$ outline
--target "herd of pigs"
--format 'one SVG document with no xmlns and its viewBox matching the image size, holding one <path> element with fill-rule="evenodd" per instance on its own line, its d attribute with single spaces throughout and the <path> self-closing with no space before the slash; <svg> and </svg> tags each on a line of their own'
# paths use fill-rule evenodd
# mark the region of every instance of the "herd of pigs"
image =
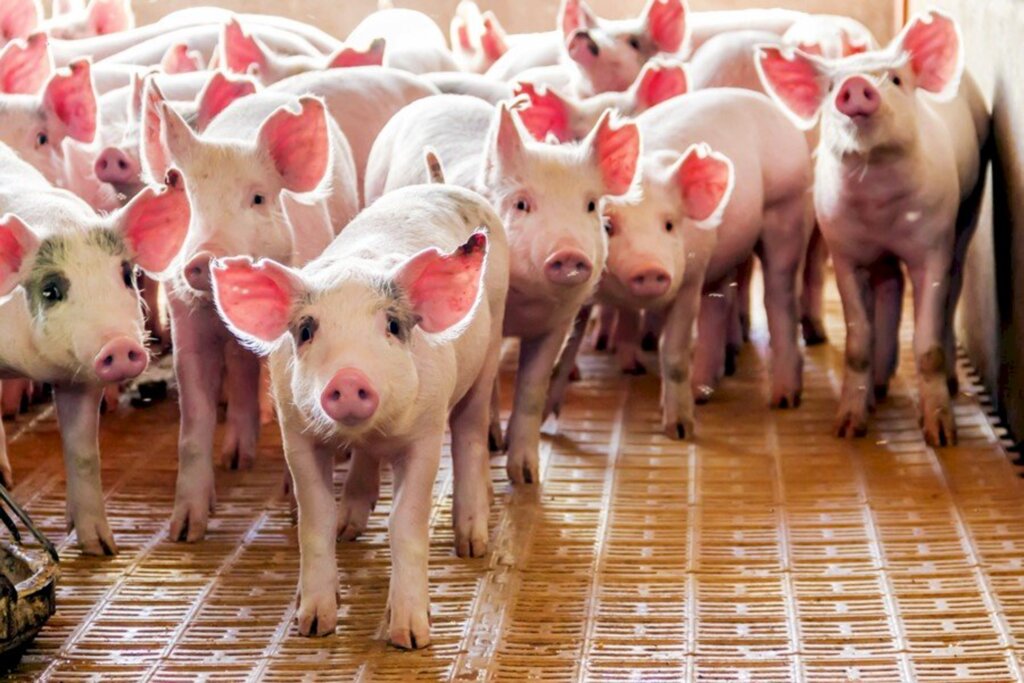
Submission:
<svg viewBox="0 0 1024 683">
<path fill-rule="evenodd" d="M 582 343 L 613 349 L 624 371 L 643 371 L 641 351 L 658 351 L 663 432 L 672 440 L 695 435 L 695 409 L 732 370 L 749 321 L 751 263 L 761 263 L 771 350 L 770 402 L 776 408 L 798 408 L 802 389 L 802 344 L 823 343 L 822 296 L 825 262 L 830 254 L 846 320 L 846 364 L 835 431 L 841 437 L 864 436 L 869 413 L 896 369 L 905 272 L 912 283 L 921 422 L 926 440 L 937 447 L 956 441 L 950 393 L 956 391 L 952 318 L 983 177 L 989 114 L 968 73 L 957 24 L 937 10 L 916 17 L 885 48 L 852 19 L 779 10 L 689 12 L 683 0 L 650 0 L 635 19 L 601 19 L 581 0 L 562 0 L 552 32 L 511 35 L 469 1 L 459 5 L 448 41 L 430 17 L 407 9 L 381 8 L 342 41 L 295 19 L 196 7 L 137 28 L 125 0 L 60 1 L 49 19 L 32 0 L 0 0 L 0 215 L 0 372 L 7 406 L 52 385 L 66 465 L 68 523 L 86 554 L 117 552 L 104 510 L 98 448 L 99 410 L 106 391 L 143 373 L 153 349 L 172 350 L 180 404 L 179 465 L 170 536 L 200 542 L 214 508 L 214 437 L 220 403 L 227 401 L 223 464 L 249 466 L 257 450 L 262 396 L 272 395 L 290 472 L 286 485 L 296 498 L 301 562 L 297 624 L 302 635 L 333 633 L 338 615 L 335 541 L 359 537 L 377 500 L 382 459 L 393 467 L 395 491 L 391 518 L 390 640 L 402 648 L 429 644 L 428 524 L 446 424 L 452 433 L 454 542 L 458 556 L 480 557 L 488 547 L 489 452 L 507 450 L 507 475 L 516 486 L 538 483 L 540 429 L 548 414 L 559 412 Z M 503 338 L 520 340 L 514 406 L 505 431 L 499 421 L 496 381 Z M 339 503 L 331 484 L 335 453 L 352 457 Z M 11 469 L 0 437 L 0 475 L 11 485 Z"/>
</svg>

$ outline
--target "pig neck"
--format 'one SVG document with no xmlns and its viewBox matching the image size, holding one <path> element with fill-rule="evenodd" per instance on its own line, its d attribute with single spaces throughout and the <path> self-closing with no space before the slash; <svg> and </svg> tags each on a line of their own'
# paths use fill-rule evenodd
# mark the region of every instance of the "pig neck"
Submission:
<svg viewBox="0 0 1024 683">
<path fill-rule="evenodd" d="M 823 177 L 836 176 L 848 192 L 855 195 L 865 195 L 879 200 L 900 198 L 911 193 L 921 186 L 926 176 L 920 170 L 927 165 L 923 147 L 916 133 L 908 139 L 891 144 L 876 145 L 867 150 L 846 150 L 840 151 L 827 147 L 823 141 L 818 150 L 817 172 Z M 855 182 L 847 183 L 851 179 Z"/>
<path fill-rule="evenodd" d="M 41 381 L 58 381 L 67 377 L 67 373 L 60 367 L 46 362 L 37 351 L 32 335 L 33 321 L 28 306 L 24 288 L 18 288 L 5 303 L 0 304 L 0 327 L 4 332 L 4 343 L 0 348 L 0 377 L 22 376 Z"/>
</svg>

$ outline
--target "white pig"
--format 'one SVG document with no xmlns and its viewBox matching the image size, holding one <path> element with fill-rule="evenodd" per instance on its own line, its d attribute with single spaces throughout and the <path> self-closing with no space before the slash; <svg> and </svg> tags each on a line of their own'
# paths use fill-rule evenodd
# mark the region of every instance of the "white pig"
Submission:
<svg viewBox="0 0 1024 683">
<path fill-rule="evenodd" d="M 0 52 L 0 93 L 36 95 L 53 72 L 52 58 L 48 49 L 48 40 L 45 33 L 34 33 L 24 40 L 16 39 L 9 42 Z"/>
<path fill-rule="evenodd" d="M 170 168 L 181 169 L 192 205 L 192 223 L 169 299 L 182 418 L 176 500 L 170 529 L 172 538 L 193 541 L 203 538 L 215 496 L 212 451 L 222 369 L 226 368 L 228 403 L 227 431 L 222 448 L 222 462 L 229 467 L 250 467 L 255 455 L 259 431 L 259 360 L 233 340 L 216 314 L 210 294 L 210 262 L 214 257 L 244 255 L 290 263 L 301 250 L 319 251 L 358 211 L 354 164 L 347 141 L 319 99 L 264 92 L 238 100 L 221 112 L 199 137 L 171 106 L 145 95 L 142 150 L 145 177 L 160 177 Z M 316 216 L 327 210 L 330 230 L 324 234 L 299 234 L 309 221 L 299 219 L 307 211 Z"/>
<path fill-rule="evenodd" d="M 766 87 L 797 123 L 808 129 L 821 117 L 821 143 L 818 151 L 814 197 L 819 225 L 832 255 L 846 321 L 846 368 L 835 431 L 840 438 L 865 435 L 868 412 L 875 395 L 884 395 L 898 358 L 898 330 L 902 289 L 901 263 L 907 268 L 915 294 L 914 355 L 917 363 L 922 424 L 927 443 L 937 446 L 955 443 L 956 432 L 949 391 L 956 386 L 953 316 L 960 290 L 964 255 L 973 227 L 982 177 L 980 147 L 988 135 L 988 114 L 976 84 L 964 71 L 964 56 L 959 29 L 952 18 L 936 10 L 915 17 L 887 47 L 833 61 L 772 47 L 763 49 L 757 59 Z"/>
<path fill-rule="evenodd" d="M 435 22 L 422 12 L 400 8 L 386 8 L 374 12 L 363 19 L 346 38 L 345 44 L 359 46 L 368 45 L 379 39 L 386 40 L 387 48 L 384 65 L 418 74 L 442 71 L 457 71 L 458 67 L 442 32 Z"/>
<path fill-rule="evenodd" d="M 512 258 L 510 289 L 503 334 L 521 339 L 520 366 L 517 378 L 515 404 L 508 428 L 508 474 L 515 483 L 539 482 L 538 458 L 541 420 L 551 372 L 567 333 L 581 305 L 591 296 L 604 266 L 607 246 L 598 211 L 604 197 L 624 195 L 630 191 L 640 150 L 640 136 L 634 124 L 613 125 L 609 115 L 604 115 L 581 145 L 557 146 L 533 142 L 517 118 L 504 102 L 497 109 L 476 98 L 444 94 L 409 104 L 385 126 L 372 150 L 367 172 L 366 199 L 368 204 L 388 190 L 424 181 L 425 171 L 422 161 L 423 149 L 431 146 L 447 164 L 449 182 L 476 190 L 491 201 L 507 227 Z M 502 442 L 496 408 L 492 415 L 492 443 L 497 448 Z"/>
<path fill-rule="evenodd" d="M 134 28 L 135 18 L 129 0 L 89 0 L 88 4 L 83 7 L 64 8 L 68 11 L 58 12 L 58 5 L 55 4 L 53 17 L 40 26 L 54 39 L 72 40 L 111 34 Z"/>
<path fill-rule="evenodd" d="M 487 552 L 490 481 L 487 442 L 489 403 L 500 360 L 501 328 L 508 284 L 509 254 L 501 221 L 483 197 L 461 188 L 434 184 L 402 189 L 380 199 L 350 224 L 322 255 L 300 270 L 271 261 L 236 258 L 219 261 L 212 271 L 217 308 L 233 332 L 251 348 L 271 355 L 272 376 L 286 455 L 298 501 L 301 562 L 296 621 L 301 635 L 333 634 L 338 619 L 336 538 L 352 540 L 364 529 L 378 496 L 380 460 L 388 461 L 394 469 L 395 490 L 389 526 L 392 566 L 389 599 L 389 641 L 402 648 L 423 648 L 431 642 L 427 567 L 430 514 L 446 421 L 451 427 L 455 483 L 453 514 L 458 555 L 481 557 Z M 352 459 L 338 515 L 333 490 L 333 455 L 351 449 Z"/>
<path fill-rule="evenodd" d="M 76 530 L 80 547 L 88 554 L 114 554 L 117 548 L 106 518 L 101 484 L 98 439 L 99 407 L 104 383 L 117 382 L 137 376 L 147 367 L 148 355 L 144 343 L 143 313 L 135 283 L 135 264 L 154 277 L 166 271 L 184 240 L 190 217 L 182 179 L 175 173 L 168 174 L 169 187 L 144 191 L 122 210 L 101 218 L 84 202 L 67 191 L 53 188 L 40 173 L 20 159 L 8 147 L 0 145 L 0 292 L 0 378 L 23 377 L 54 384 L 68 485 L 67 506 L 69 527 Z M 0 473 L 5 484 L 10 485 L 11 472 L 0 433 Z"/>
</svg>

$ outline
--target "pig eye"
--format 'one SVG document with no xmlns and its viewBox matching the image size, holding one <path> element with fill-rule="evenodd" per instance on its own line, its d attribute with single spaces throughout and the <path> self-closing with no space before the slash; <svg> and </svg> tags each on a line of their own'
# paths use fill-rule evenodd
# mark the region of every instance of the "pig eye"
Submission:
<svg viewBox="0 0 1024 683">
<path fill-rule="evenodd" d="M 531 208 L 529 202 L 525 198 L 521 198 L 516 201 L 515 206 L 516 210 L 521 211 L 519 212 L 529 213 Z"/>
<path fill-rule="evenodd" d="M 401 336 L 402 328 L 400 321 L 396 317 L 388 316 L 387 321 L 387 330 L 389 335 L 398 338 Z"/>
<path fill-rule="evenodd" d="M 902 80 L 898 74 L 893 74 L 891 77 L 891 81 L 895 86 L 900 87 L 902 84 Z"/>
<path fill-rule="evenodd" d="M 672 221 L 667 221 L 665 224 L 665 230 L 670 233 L 674 230 L 674 225 Z"/>
<path fill-rule="evenodd" d="M 37 147 L 40 147 L 48 143 L 48 135 L 44 132 L 37 133 L 36 142 Z"/>
<path fill-rule="evenodd" d="M 612 220 L 608 218 L 606 218 L 603 223 L 604 231 L 605 229 L 606 234 L 610 237 L 614 235 L 614 226 Z"/>
<path fill-rule="evenodd" d="M 316 321 L 310 317 L 304 317 L 301 321 L 296 333 L 296 337 L 300 346 L 311 341 L 315 334 L 317 327 Z"/>
<path fill-rule="evenodd" d="M 257 206 L 261 205 L 265 203 L 265 198 L 263 194 L 257 193 L 253 195 L 252 201 L 253 205 Z"/>
<path fill-rule="evenodd" d="M 126 288 L 133 289 L 135 286 L 135 269 L 129 262 L 123 261 L 121 265 L 121 272 L 123 281 Z"/>
<path fill-rule="evenodd" d="M 40 295 L 45 305 L 50 306 L 62 301 L 66 298 L 67 290 L 67 281 L 59 275 L 53 275 L 43 281 L 40 291 Z"/>
<path fill-rule="evenodd" d="M 638 37 L 632 36 L 628 41 L 631 48 L 637 51 L 641 49 L 640 41 Z"/>
<path fill-rule="evenodd" d="M 589 213 L 593 213 L 596 209 L 596 203 L 594 200 L 590 200 L 587 205 L 587 212 Z"/>
</svg>

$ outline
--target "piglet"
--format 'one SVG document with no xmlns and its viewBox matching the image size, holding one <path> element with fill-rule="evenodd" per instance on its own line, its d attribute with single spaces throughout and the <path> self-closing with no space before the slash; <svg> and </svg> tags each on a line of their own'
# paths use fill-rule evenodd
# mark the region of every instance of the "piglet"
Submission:
<svg viewBox="0 0 1024 683">
<path fill-rule="evenodd" d="M 90 0 L 86 6 L 65 7 L 63 12 L 57 2 L 54 6 L 54 16 L 42 24 L 42 28 L 55 39 L 72 40 L 106 35 L 134 28 L 135 19 L 130 0 Z"/>
<path fill-rule="evenodd" d="M 212 270 L 216 308 L 234 334 L 248 347 L 268 355 L 286 454 L 298 501 L 301 562 L 297 622 L 301 635 L 333 634 L 338 619 L 336 539 L 352 540 L 364 529 L 378 496 L 380 460 L 389 461 L 394 471 L 395 490 L 389 526 L 392 566 L 389 596 L 389 638 L 401 648 L 422 648 L 431 642 L 427 568 L 430 515 L 446 423 L 450 425 L 455 483 L 453 514 L 458 555 L 481 557 L 487 550 L 489 495 L 488 419 L 491 391 L 499 367 L 502 319 L 508 286 L 509 256 L 501 221 L 483 197 L 461 188 L 436 184 L 402 189 L 380 199 L 351 223 L 320 257 L 298 270 L 267 259 L 234 258 L 217 261 Z M 333 492 L 334 454 L 351 449 L 352 457 L 338 515 Z"/>
<path fill-rule="evenodd" d="M 831 252 L 846 321 L 846 368 L 834 433 L 841 437 L 863 436 L 867 429 L 867 416 L 875 396 L 884 396 L 898 360 L 898 331 L 903 289 L 901 263 L 907 269 L 915 294 L 914 356 L 917 364 L 922 425 L 926 441 L 933 446 L 953 444 L 957 437 L 949 393 L 956 388 L 955 347 L 953 317 L 962 282 L 962 265 L 976 216 L 983 177 L 980 149 L 988 134 L 988 113 L 974 80 L 965 71 L 960 31 L 954 20 L 940 11 L 917 15 L 887 47 L 833 61 L 771 46 L 761 50 L 757 62 L 767 88 L 797 124 L 809 129 L 821 118 L 821 143 L 818 151 L 814 197 L 819 225 Z"/>
<path fill-rule="evenodd" d="M 460 70 L 449 49 L 443 33 L 434 21 L 424 13 L 409 9 L 389 7 L 377 10 L 364 18 L 347 37 L 345 43 L 354 46 L 370 45 L 380 39 L 386 41 L 388 48 L 384 65 L 418 74 L 442 71 L 455 71 Z"/>
<path fill-rule="evenodd" d="M 34 33 L 24 40 L 18 39 L 8 42 L 0 52 L 0 92 L 7 94 L 17 94 L 36 95 L 49 78 L 53 70 L 52 58 L 49 52 L 46 33 Z"/>
<path fill-rule="evenodd" d="M 124 208 L 103 218 L 70 192 L 52 187 L 38 171 L 16 156 L 8 147 L 0 145 L 0 294 L 0 378 L 21 377 L 53 384 L 66 466 L 68 525 L 76 530 L 79 544 L 87 554 L 114 554 L 117 548 L 104 511 L 98 444 L 99 408 L 104 385 L 137 377 L 147 366 L 142 307 L 136 286 L 136 266 L 155 277 L 163 276 L 184 241 L 190 219 L 183 179 L 174 171 L 167 175 L 168 187 L 145 190 Z M 0 436 L 0 473 L 5 484 L 11 484 L 11 472 Z"/>
</svg>

